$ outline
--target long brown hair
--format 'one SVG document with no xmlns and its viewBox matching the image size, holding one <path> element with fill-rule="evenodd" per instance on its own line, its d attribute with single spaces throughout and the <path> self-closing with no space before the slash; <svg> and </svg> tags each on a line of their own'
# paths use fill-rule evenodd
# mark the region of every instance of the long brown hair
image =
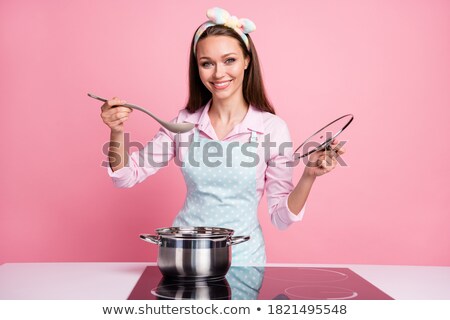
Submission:
<svg viewBox="0 0 450 320">
<path fill-rule="evenodd" d="M 238 40 L 245 57 L 250 57 L 250 62 L 244 74 L 243 85 L 243 95 L 246 102 L 259 110 L 269 112 L 275 115 L 275 110 L 268 99 L 265 90 L 256 49 L 249 35 L 247 35 L 250 46 L 250 51 L 247 47 L 239 34 L 232 29 L 228 27 L 220 25 L 215 25 L 206 29 L 204 33 L 200 36 L 199 41 L 209 36 L 228 36 Z M 193 50 L 194 42 L 194 36 L 191 43 L 189 69 L 189 97 L 185 109 L 192 113 L 196 111 L 206 104 L 212 97 L 211 92 L 205 87 L 200 78 L 197 60 Z"/>
</svg>

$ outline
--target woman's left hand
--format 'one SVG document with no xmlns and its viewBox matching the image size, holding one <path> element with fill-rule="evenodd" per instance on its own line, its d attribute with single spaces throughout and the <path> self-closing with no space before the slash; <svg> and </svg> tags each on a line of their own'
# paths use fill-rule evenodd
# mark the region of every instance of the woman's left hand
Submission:
<svg viewBox="0 0 450 320">
<path fill-rule="evenodd" d="M 327 173 L 331 171 L 336 167 L 337 163 L 337 158 L 345 153 L 345 149 L 340 145 L 338 140 L 334 139 L 330 145 L 331 149 L 325 150 L 320 151 L 312 153 L 309 158 L 304 172 L 311 176 L 317 177 Z"/>
</svg>

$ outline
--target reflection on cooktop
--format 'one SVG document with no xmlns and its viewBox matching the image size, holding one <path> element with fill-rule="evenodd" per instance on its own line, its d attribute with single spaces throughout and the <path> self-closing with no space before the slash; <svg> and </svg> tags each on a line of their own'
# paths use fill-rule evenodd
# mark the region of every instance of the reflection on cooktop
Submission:
<svg viewBox="0 0 450 320">
<path fill-rule="evenodd" d="M 182 281 L 163 278 L 157 266 L 148 266 L 145 270 L 128 298 L 130 300 L 179 299 L 216 300 L 214 299 L 261 300 L 328 300 L 352 299 L 367 300 L 391 300 L 392 298 L 348 268 L 310 268 L 288 267 L 231 267 L 224 279 L 211 281 L 202 280 Z"/>
<path fill-rule="evenodd" d="M 161 280 L 155 288 L 151 289 L 151 294 L 162 300 L 184 299 L 197 300 L 227 300 L 231 299 L 231 289 L 226 279 L 211 281 L 203 281 L 199 280 L 195 281 L 185 281 L 181 282 L 163 278 Z"/>
</svg>

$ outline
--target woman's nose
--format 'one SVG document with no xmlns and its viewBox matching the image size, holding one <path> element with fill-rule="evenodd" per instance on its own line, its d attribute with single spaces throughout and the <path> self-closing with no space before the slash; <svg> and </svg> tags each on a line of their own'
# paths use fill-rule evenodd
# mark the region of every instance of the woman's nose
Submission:
<svg viewBox="0 0 450 320">
<path fill-rule="evenodd" d="M 220 78 L 224 76 L 225 72 L 225 68 L 219 64 L 216 64 L 215 70 L 214 74 L 215 78 Z"/>
</svg>

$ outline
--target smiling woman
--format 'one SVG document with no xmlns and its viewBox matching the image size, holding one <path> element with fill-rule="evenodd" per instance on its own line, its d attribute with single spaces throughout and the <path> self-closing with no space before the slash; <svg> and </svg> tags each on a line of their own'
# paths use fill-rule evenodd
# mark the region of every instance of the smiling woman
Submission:
<svg viewBox="0 0 450 320">
<path fill-rule="evenodd" d="M 252 105 L 261 110 L 275 114 L 274 109 L 267 97 L 265 91 L 258 57 L 256 49 L 250 36 L 246 35 L 245 40 L 235 30 L 223 25 L 214 25 L 207 22 L 199 27 L 192 41 L 191 47 L 189 71 L 189 97 L 186 109 L 190 112 L 194 112 L 205 105 L 212 97 L 213 93 L 208 87 L 208 80 L 204 78 L 209 74 L 216 72 L 214 80 L 220 87 L 220 82 L 228 80 L 220 73 L 226 72 L 230 72 L 236 76 L 240 75 L 242 79 L 238 79 L 242 86 L 240 90 L 246 103 Z M 213 55 L 220 64 L 216 65 L 211 60 Z M 204 24 L 208 25 L 208 28 L 204 29 Z M 209 69 L 209 73 L 205 72 Z"/>
<path fill-rule="evenodd" d="M 310 165 L 306 167 L 295 188 L 292 182 L 293 166 L 292 144 L 286 123 L 277 116 L 265 93 L 256 49 L 248 33 L 257 29 L 251 20 L 232 17 L 224 9 L 214 8 L 207 12 L 209 20 L 199 27 L 193 37 L 190 50 L 189 95 L 187 105 L 175 119 L 176 123 L 187 122 L 195 124 L 195 128 L 189 132 L 176 135 L 162 128 L 147 147 L 128 155 L 124 151 L 123 123 L 128 119 L 129 111 L 122 107 L 111 108 L 124 103 L 117 98 L 107 101 L 102 107 L 102 118 L 111 129 L 110 160 L 109 173 L 117 187 L 131 187 L 157 172 L 162 167 L 152 165 L 148 161 L 143 164 L 140 160 L 150 156 L 153 162 L 163 158 L 167 161 L 177 156 L 187 187 L 187 196 L 183 206 L 173 221 L 173 227 L 220 227 L 234 230 L 236 235 L 250 236 L 250 240 L 233 249 L 232 264 L 264 265 L 266 261 L 265 246 L 262 231 L 256 214 L 262 194 L 266 192 L 272 224 L 283 230 L 293 223 L 302 219 L 305 203 L 316 177 L 331 171 L 337 165 L 336 157 L 345 150 L 337 150 L 338 140 L 330 146 L 336 150 L 315 152 L 310 159 Z M 223 153 L 215 152 L 213 162 L 207 160 L 210 155 L 207 150 L 227 150 Z M 251 161 L 255 159 L 264 159 L 264 161 Z M 261 138 L 264 142 L 259 144 Z"/>
<path fill-rule="evenodd" d="M 199 54 L 200 76 L 203 83 L 211 92 L 214 90 L 223 90 L 229 87 L 231 83 L 239 85 L 239 88 L 235 88 L 234 92 L 241 87 L 244 76 L 244 71 L 247 67 L 249 60 L 248 56 L 245 60 L 243 54 L 239 48 L 237 42 L 227 37 L 211 37 L 206 39 L 199 44 Z M 218 42 L 220 44 L 226 44 L 224 50 L 233 50 L 236 52 L 231 52 L 223 55 L 215 60 L 216 59 L 201 55 L 205 52 L 207 54 L 209 48 L 217 46 L 214 42 Z"/>
<path fill-rule="evenodd" d="M 208 90 L 212 94 L 214 103 L 216 107 L 210 108 L 210 117 L 219 139 L 223 139 L 234 127 L 234 126 L 242 121 L 246 114 L 246 108 L 242 108 L 236 113 L 231 121 L 219 121 L 224 120 L 217 111 L 223 109 L 218 104 L 225 104 L 231 106 L 245 105 L 248 102 L 244 99 L 242 87 L 244 78 L 244 74 L 249 62 L 250 58 L 245 56 L 241 49 L 237 40 L 226 36 L 212 36 L 201 40 L 197 46 L 197 57 L 199 68 L 199 73 L 202 83 Z"/>
</svg>

